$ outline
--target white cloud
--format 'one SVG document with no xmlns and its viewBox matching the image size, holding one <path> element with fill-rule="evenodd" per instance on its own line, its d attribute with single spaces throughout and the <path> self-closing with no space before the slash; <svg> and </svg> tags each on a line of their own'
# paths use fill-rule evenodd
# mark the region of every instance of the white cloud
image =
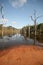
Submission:
<svg viewBox="0 0 43 65">
<path fill-rule="evenodd" d="M 15 21 L 13 21 L 12 24 L 17 24 L 17 22 Z"/>
<path fill-rule="evenodd" d="M 26 0 L 10 0 L 11 5 L 15 8 L 20 7 L 21 7 L 28 1 Z"/>
<path fill-rule="evenodd" d="M 3 22 L 7 22 L 9 20 L 5 18 L 0 20 Z"/>
</svg>

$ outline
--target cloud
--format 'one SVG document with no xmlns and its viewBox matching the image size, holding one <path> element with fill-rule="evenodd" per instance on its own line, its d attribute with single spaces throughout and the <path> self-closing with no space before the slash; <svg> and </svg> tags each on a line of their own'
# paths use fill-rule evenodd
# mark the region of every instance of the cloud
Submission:
<svg viewBox="0 0 43 65">
<path fill-rule="evenodd" d="M 12 24 L 17 24 L 17 22 L 15 21 L 13 21 Z"/>
<path fill-rule="evenodd" d="M 5 18 L 4 19 L 0 19 L 1 22 L 7 22 L 9 20 Z"/>
<path fill-rule="evenodd" d="M 11 5 L 15 8 L 21 7 L 28 1 L 26 0 L 10 0 Z"/>
</svg>

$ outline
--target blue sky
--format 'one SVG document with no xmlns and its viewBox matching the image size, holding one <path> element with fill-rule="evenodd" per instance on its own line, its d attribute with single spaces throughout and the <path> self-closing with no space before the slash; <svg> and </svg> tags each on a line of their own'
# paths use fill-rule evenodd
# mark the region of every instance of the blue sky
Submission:
<svg viewBox="0 0 43 65">
<path fill-rule="evenodd" d="M 32 17 L 35 9 L 37 13 L 37 16 L 43 15 L 43 0 L 0 0 L 0 3 L 3 4 L 3 13 L 6 20 L 7 20 L 6 25 L 7 26 L 12 26 L 16 28 L 22 28 L 24 26 L 29 25 L 33 25 L 35 23 L 31 20 L 30 16 L 32 15 Z M 37 20 L 37 24 L 42 23 L 43 23 L 43 17 L 42 17 Z M 0 14 L 1 15 L 1 12 Z M 1 16 L 0 17 L 1 19 Z M 1 23 L 1 22 L 0 21 L 0 23 Z"/>
</svg>

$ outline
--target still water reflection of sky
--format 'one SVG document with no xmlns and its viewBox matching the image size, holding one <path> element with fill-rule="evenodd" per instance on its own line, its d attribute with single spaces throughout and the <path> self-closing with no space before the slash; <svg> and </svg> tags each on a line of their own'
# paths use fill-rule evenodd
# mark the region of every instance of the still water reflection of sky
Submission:
<svg viewBox="0 0 43 65">
<path fill-rule="evenodd" d="M 34 44 L 34 40 L 32 39 L 28 39 L 30 38 L 26 39 L 25 40 L 24 36 L 19 35 L 21 34 L 17 34 L 10 37 L 6 36 L 4 36 L 2 40 L 0 37 L 0 48 L 7 47 L 15 45 L 20 45 L 24 44 L 25 45 Z M 40 42 L 36 41 L 37 44 Z"/>
</svg>

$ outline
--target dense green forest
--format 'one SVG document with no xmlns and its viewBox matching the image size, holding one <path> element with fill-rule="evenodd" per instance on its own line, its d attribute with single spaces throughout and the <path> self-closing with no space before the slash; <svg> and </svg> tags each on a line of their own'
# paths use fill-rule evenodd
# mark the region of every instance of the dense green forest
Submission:
<svg viewBox="0 0 43 65">
<path fill-rule="evenodd" d="M 35 29 L 34 25 L 30 26 L 27 26 L 23 27 L 20 31 L 21 35 L 22 35 L 26 38 L 34 38 L 35 36 Z M 43 41 L 43 23 L 39 23 L 41 24 L 36 25 L 36 38 L 38 39 L 42 39 Z"/>
</svg>

